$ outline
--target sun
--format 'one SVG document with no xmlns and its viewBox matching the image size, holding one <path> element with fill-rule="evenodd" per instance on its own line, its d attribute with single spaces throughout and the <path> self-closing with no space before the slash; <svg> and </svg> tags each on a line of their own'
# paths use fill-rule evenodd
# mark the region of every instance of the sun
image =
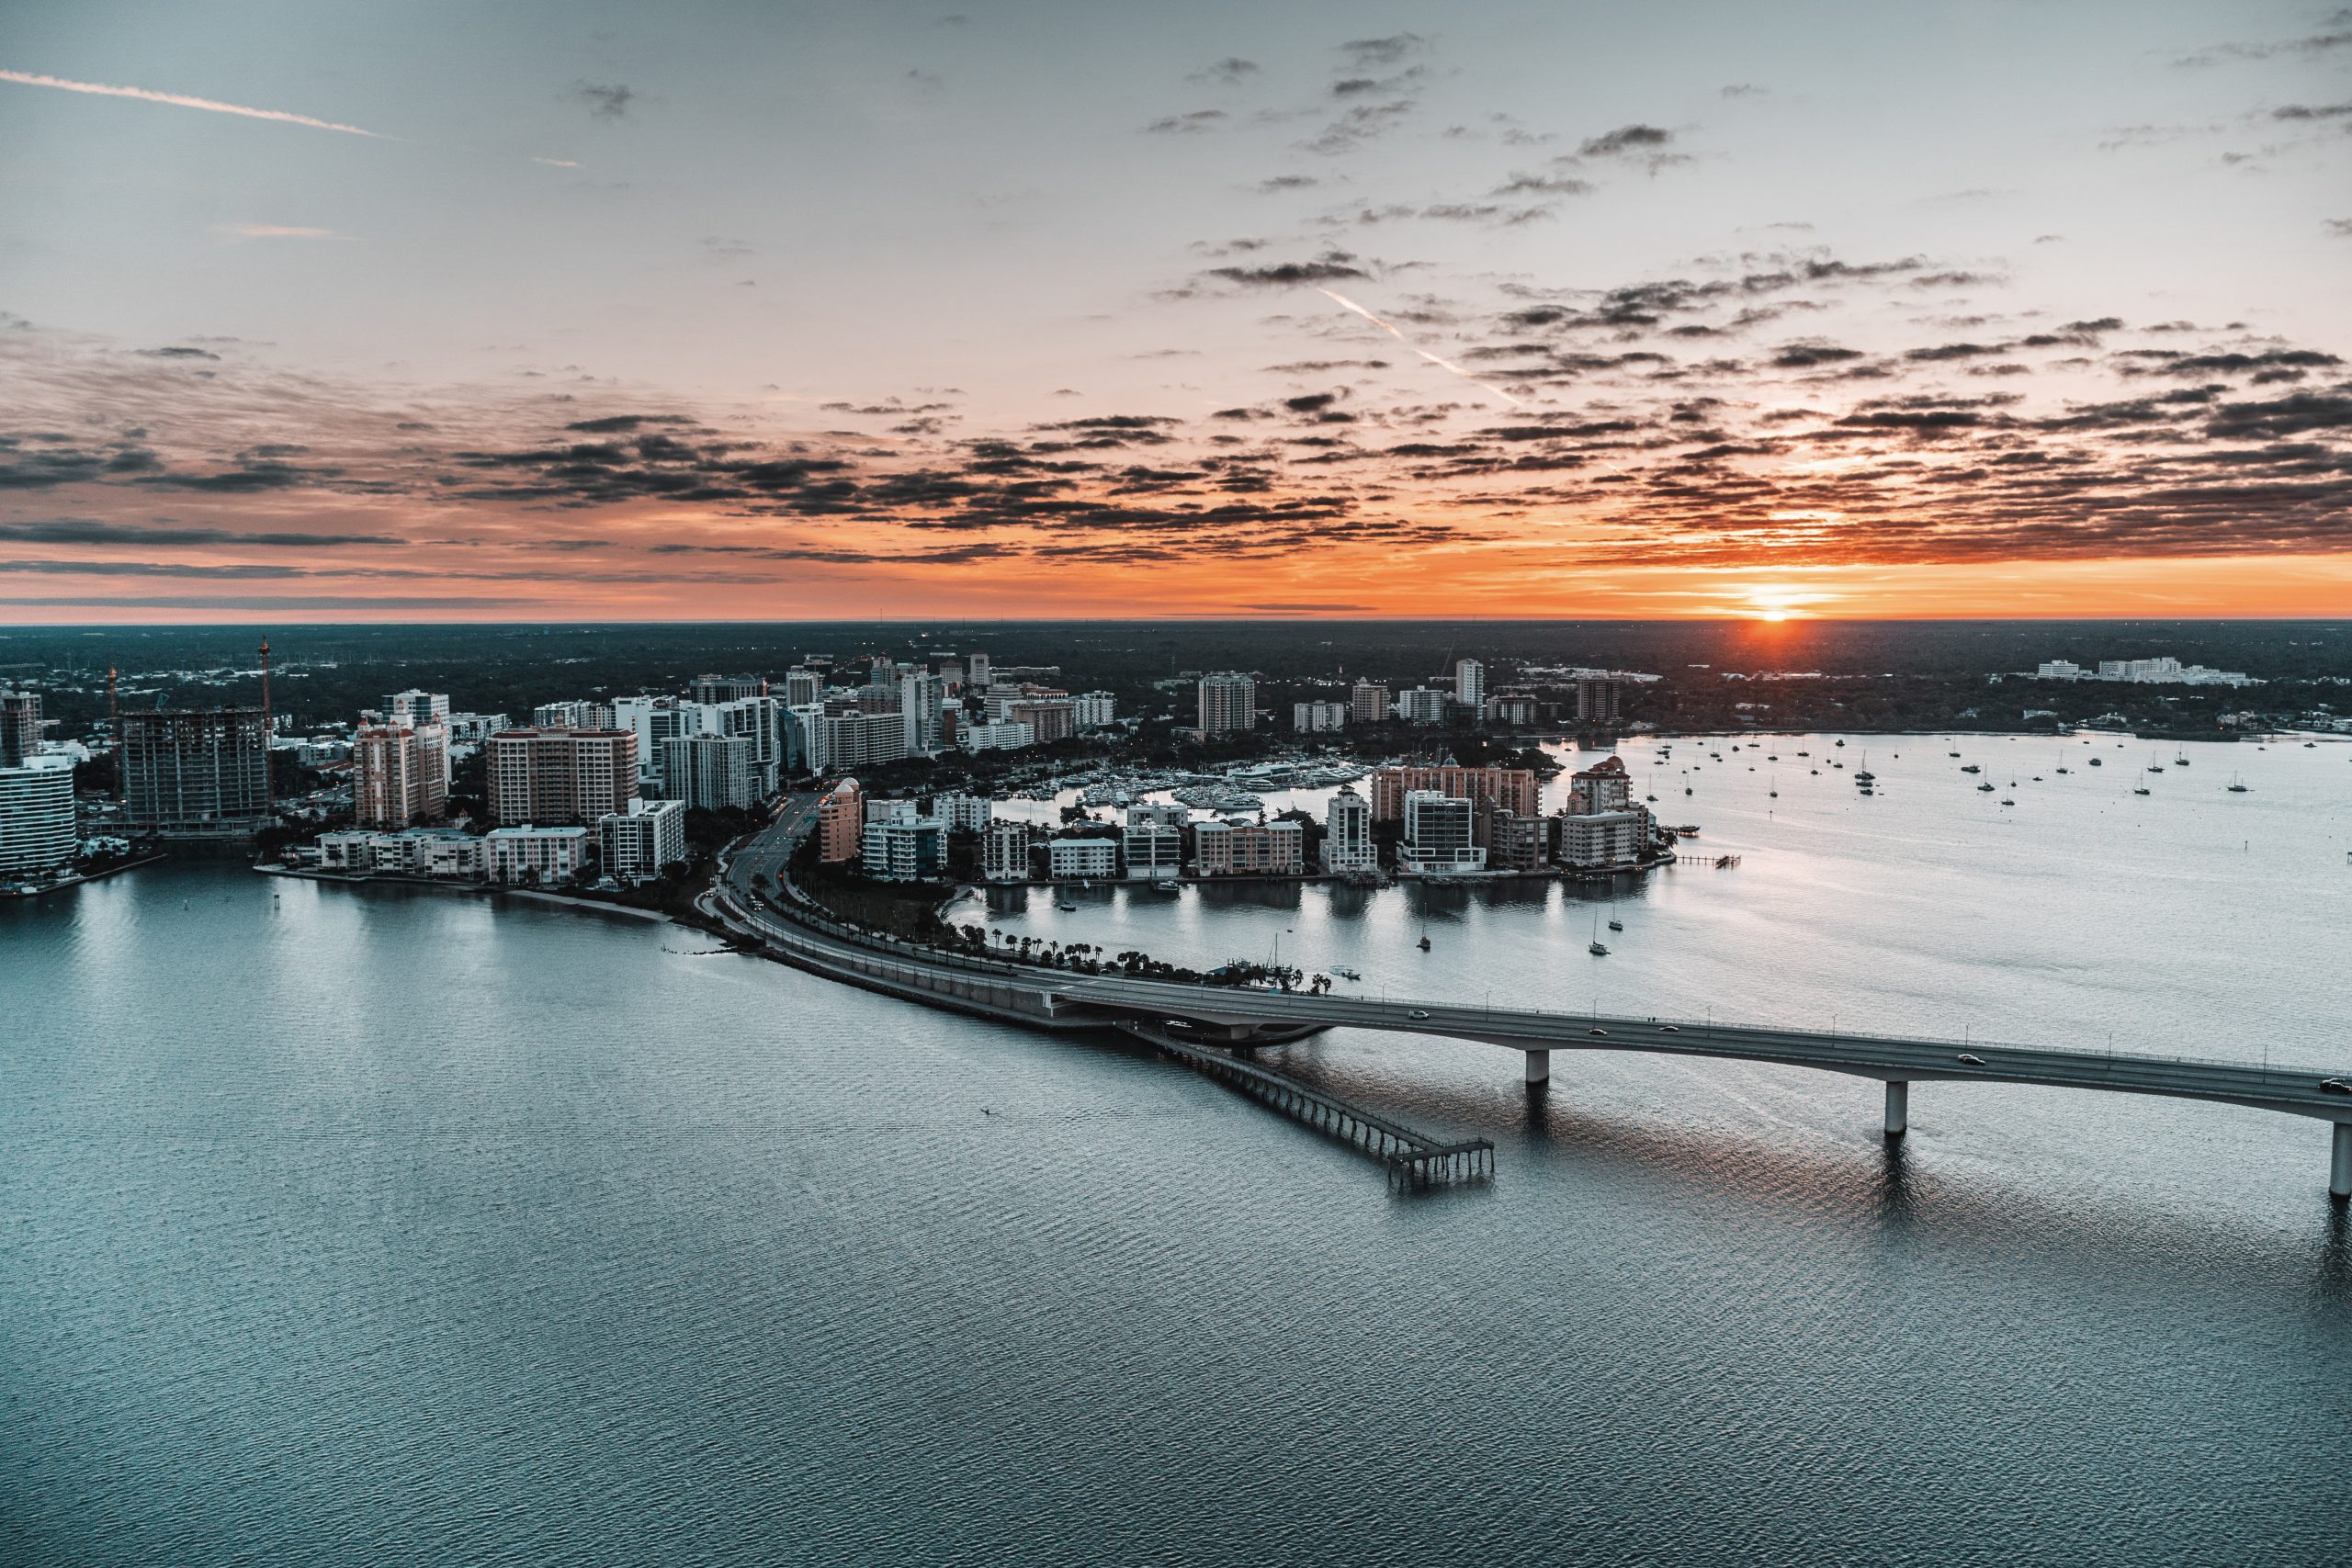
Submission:
<svg viewBox="0 0 2352 1568">
<path fill-rule="evenodd" d="M 1784 622 L 1790 618 L 1790 611 L 1779 608 L 1771 608 L 1758 612 L 1756 618 L 1773 623 Z"/>
</svg>

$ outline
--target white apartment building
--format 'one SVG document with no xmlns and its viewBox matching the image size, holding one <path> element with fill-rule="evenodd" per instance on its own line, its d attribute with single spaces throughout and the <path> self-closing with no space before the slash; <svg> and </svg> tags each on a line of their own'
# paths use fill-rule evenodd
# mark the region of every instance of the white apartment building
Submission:
<svg viewBox="0 0 2352 1568">
<path fill-rule="evenodd" d="M 382 873 L 445 878 L 471 878 L 482 875 L 486 861 L 485 840 L 450 829 L 411 829 L 392 833 L 358 829 L 322 834 L 317 843 L 320 869 L 356 873 Z"/>
<path fill-rule="evenodd" d="M 664 867 L 688 859 L 684 826 L 686 804 L 677 800 L 631 800 L 628 811 L 609 813 L 598 818 L 597 831 L 601 863 L 605 874 L 628 884 L 657 878 Z"/>
<path fill-rule="evenodd" d="M 1055 880 L 1109 879 L 1116 876 L 1120 841 L 1105 838 L 1070 839 L 1052 839 L 1047 844 L 1048 875 Z"/>
<path fill-rule="evenodd" d="M 982 858 L 984 880 L 999 882 L 1028 880 L 1031 874 L 1031 848 L 1033 825 L 1023 820 L 992 822 L 983 835 Z"/>
<path fill-rule="evenodd" d="M 931 814 L 944 822 L 950 829 L 985 834 L 991 822 L 993 814 L 993 802 L 986 796 L 960 794 L 943 794 L 933 797 Z"/>
<path fill-rule="evenodd" d="M 1472 659 L 1458 660 L 1454 668 L 1455 700 L 1475 711 L 1478 710 L 1484 701 L 1486 689 L 1485 668 L 1481 661 Z"/>
<path fill-rule="evenodd" d="M 74 860 L 78 846 L 74 759 L 65 752 L 25 755 L 20 765 L 0 769 L 0 875 L 41 873 L 65 867 Z"/>
<path fill-rule="evenodd" d="M 1130 805 L 1125 809 L 1125 823 L 1130 827 L 1154 823 L 1176 830 L 1182 830 L 1190 821 L 1190 809 L 1179 801 L 1142 802 Z"/>
<path fill-rule="evenodd" d="M 1370 804 L 1350 787 L 1342 786 L 1333 796 L 1327 811 L 1327 836 L 1320 852 L 1324 871 L 1334 875 L 1374 874 L 1378 870 L 1377 848 L 1373 837 Z"/>
<path fill-rule="evenodd" d="M 447 722 L 452 716 L 447 694 L 433 694 L 413 688 L 384 698 L 381 712 L 385 723 L 418 725 L 434 722 Z"/>
<path fill-rule="evenodd" d="M 1335 731 L 1343 728 L 1351 716 L 1351 705 L 1334 701 L 1311 701 L 1294 704 L 1294 729 L 1302 732 Z"/>
<path fill-rule="evenodd" d="M 908 758 L 909 753 L 902 715 L 890 712 L 827 715 L 824 721 L 825 769 L 831 772 L 874 766 Z"/>
<path fill-rule="evenodd" d="M 1445 717 L 1448 694 L 1441 689 L 1423 686 L 1407 689 L 1397 694 L 1396 700 L 1396 715 L 1406 723 L 1430 725 L 1442 724 Z"/>
<path fill-rule="evenodd" d="M 1182 874 L 1182 834 L 1180 829 L 1148 818 L 1139 822 L 1132 821 L 1123 831 L 1122 844 L 1128 880 L 1172 880 Z"/>
<path fill-rule="evenodd" d="M 1400 871 L 1423 875 L 1479 871 L 1485 867 L 1485 851 L 1476 844 L 1474 801 L 1425 789 L 1407 792 L 1404 802 L 1405 835 L 1399 852 Z"/>
<path fill-rule="evenodd" d="M 861 866 L 867 876 L 892 881 L 929 881 L 942 876 L 945 870 L 946 825 L 938 818 L 909 815 L 867 821 L 861 838 Z"/>
<path fill-rule="evenodd" d="M 1112 694 L 1104 690 L 1075 695 L 1071 699 L 1076 728 L 1081 731 L 1107 728 L 1115 724 L 1114 701 Z"/>
<path fill-rule="evenodd" d="M 1627 808 L 1564 816 L 1558 819 L 1560 838 L 1559 857 L 1563 864 L 1578 869 L 1593 869 L 1636 864 L 1648 835 L 1649 813 L 1639 806 Z"/>
<path fill-rule="evenodd" d="M 941 749 L 942 710 L 945 696 L 945 682 L 935 673 L 922 672 L 903 675 L 899 680 L 900 716 L 907 755 L 935 755 Z"/>
<path fill-rule="evenodd" d="M 557 885 L 576 877 L 585 869 L 593 841 L 591 830 L 584 827 L 539 827 L 525 825 L 496 829 L 484 837 L 484 873 L 491 881 L 511 884 Z"/>
<path fill-rule="evenodd" d="M 663 796 L 686 807 L 699 809 L 748 808 L 761 797 L 757 786 L 755 742 L 749 737 L 709 734 L 682 735 L 663 744 Z"/>
<path fill-rule="evenodd" d="M 1210 673 L 1200 680 L 1197 687 L 1198 728 L 1204 736 L 1255 728 L 1256 683 L 1250 675 L 1233 672 Z"/>
<path fill-rule="evenodd" d="M 994 750 L 1010 750 L 1025 749 L 1035 742 L 1035 726 L 1024 722 L 1001 721 L 967 727 L 962 732 L 961 742 L 965 750 L 974 752 Z"/>
</svg>

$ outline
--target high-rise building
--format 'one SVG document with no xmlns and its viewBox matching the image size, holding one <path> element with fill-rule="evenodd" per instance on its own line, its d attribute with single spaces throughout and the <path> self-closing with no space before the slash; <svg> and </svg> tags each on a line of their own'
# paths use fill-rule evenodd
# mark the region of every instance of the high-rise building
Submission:
<svg viewBox="0 0 2352 1568">
<path fill-rule="evenodd" d="M 502 824 L 591 827 L 605 813 L 628 810 L 628 803 L 640 795 L 636 735 L 631 729 L 546 729 L 535 728 L 500 732 L 485 742 L 488 803 L 492 817 Z"/>
<path fill-rule="evenodd" d="M 1636 864 L 1649 834 L 1650 815 L 1645 807 L 1637 806 L 1619 809 L 1559 818 L 1559 857 L 1563 863 L 1577 870 Z"/>
<path fill-rule="evenodd" d="M 1397 694 L 1396 701 L 1396 716 L 1405 722 L 1421 725 L 1435 725 L 1444 722 L 1449 694 L 1441 689 L 1423 686 L 1407 689 Z"/>
<path fill-rule="evenodd" d="M 1256 687 L 1253 677 L 1234 671 L 1205 675 L 1198 682 L 1198 728 L 1204 735 L 1255 729 Z"/>
<path fill-rule="evenodd" d="M 1351 690 L 1351 715 L 1352 721 L 1358 724 L 1378 724 L 1386 722 L 1391 716 L 1392 696 L 1388 687 L 1370 682 L 1359 682 Z"/>
<path fill-rule="evenodd" d="M 1112 693 L 1104 690 L 1075 695 L 1071 700 L 1075 726 L 1080 732 L 1110 728 L 1115 721 L 1115 702 Z"/>
<path fill-rule="evenodd" d="M 1012 703 L 1007 709 L 1007 722 L 1028 725 L 1032 729 L 1035 742 L 1040 744 L 1072 738 L 1077 732 L 1074 704 L 1068 698 L 1042 698 Z"/>
<path fill-rule="evenodd" d="M 1294 729 L 1300 732 L 1315 732 L 1334 731 L 1343 728 L 1350 716 L 1351 706 L 1333 701 L 1310 701 L 1294 704 Z"/>
<path fill-rule="evenodd" d="M 363 725 L 356 730 L 352 745 L 354 813 L 358 828 L 390 831 L 439 819 L 447 811 L 448 774 L 447 727 L 445 723 L 429 719 Z"/>
<path fill-rule="evenodd" d="M 818 809 L 818 833 L 820 862 L 841 863 L 858 858 L 865 819 L 863 793 L 856 778 L 845 778 L 838 781 L 820 801 Z"/>
<path fill-rule="evenodd" d="M 1469 799 L 1424 789 L 1408 790 L 1404 798 L 1404 839 L 1399 850 L 1399 870 L 1422 875 L 1480 870 L 1485 866 L 1485 852 L 1476 844 L 1475 804 Z"/>
<path fill-rule="evenodd" d="M 1457 798 L 1484 798 L 1525 816 L 1534 816 L 1540 811 L 1540 786 L 1532 770 L 1489 766 L 1475 768 L 1448 763 L 1436 766 L 1390 766 L 1375 769 L 1371 779 L 1374 820 L 1385 822 L 1401 820 L 1408 793 L 1429 789 Z"/>
<path fill-rule="evenodd" d="M 119 716 L 126 824 L 133 830 L 178 837 L 232 837 L 247 835 L 266 825 L 270 816 L 267 735 L 263 709 L 256 707 L 126 713 Z"/>
<path fill-rule="evenodd" d="M 967 684 L 978 689 L 985 689 L 992 683 L 991 664 L 990 655 L 984 652 L 975 652 L 968 655 L 966 661 Z"/>
<path fill-rule="evenodd" d="M 684 735 L 668 741 L 663 746 L 663 795 L 694 810 L 747 809 L 760 798 L 756 779 L 756 756 L 753 743 L 748 737 L 710 734 Z"/>
<path fill-rule="evenodd" d="M 603 872 L 625 883 L 639 883 L 658 877 L 666 865 L 686 862 L 687 851 L 684 831 L 685 803 L 675 800 L 649 801 L 639 799 L 630 801 L 628 811 L 605 813 L 597 819 L 597 834 Z"/>
<path fill-rule="evenodd" d="M 1484 716 L 1488 721 L 1521 728 L 1532 726 L 1535 723 L 1537 711 L 1536 700 L 1531 693 L 1507 692 L 1490 695 L 1484 705 Z"/>
<path fill-rule="evenodd" d="M 1550 818 L 1522 815 L 1484 800 L 1475 802 L 1477 841 L 1485 852 L 1487 870 L 1533 873 L 1542 870 L 1550 848 Z"/>
<path fill-rule="evenodd" d="M 1476 713 L 1484 702 L 1486 686 L 1484 664 L 1478 660 L 1465 658 L 1456 661 L 1454 668 L 1454 699 Z"/>
<path fill-rule="evenodd" d="M 384 722 L 419 724 L 436 721 L 447 722 L 451 716 L 449 699 L 446 694 L 428 693 L 421 689 L 413 688 L 384 697 L 380 712 Z"/>
<path fill-rule="evenodd" d="M 38 753 L 43 727 L 40 695 L 35 692 L 0 691 L 0 767 L 16 767 Z"/>
<path fill-rule="evenodd" d="M 1022 819 L 992 822 L 982 838 L 983 879 L 990 881 L 1025 881 L 1031 876 L 1030 848 L 1035 830 L 1034 825 Z"/>
<path fill-rule="evenodd" d="M 1037 739 L 1035 727 L 1028 723 L 1008 721 L 968 726 L 961 732 L 960 742 L 965 750 L 975 752 L 991 750 L 1023 749 L 1035 744 Z"/>
<path fill-rule="evenodd" d="M 819 703 L 822 700 L 824 679 L 820 672 L 801 667 L 795 667 L 786 671 L 784 680 L 784 696 L 787 705 L 796 707 Z"/>
<path fill-rule="evenodd" d="M 1632 805 L 1632 782 L 1622 760 L 1611 754 L 1588 769 L 1578 771 L 1571 776 L 1566 810 L 1571 815 L 1586 815 L 1622 810 Z"/>
<path fill-rule="evenodd" d="M 899 677 L 899 710 L 907 755 L 935 755 L 941 749 L 942 711 L 945 696 L 945 683 L 938 674 L 919 671 Z"/>
<path fill-rule="evenodd" d="M 764 798 L 776 793 L 786 772 L 786 757 L 791 749 L 786 730 L 786 714 L 780 697 L 755 695 L 730 699 L 714 704 L 688 704 L 684 710 L 692 719 L 684 733 L 738 737 L 752 744 L 752 787 L 755 798 Z"/>
<path fill-rule="evenodd" d="M 785 773 L 795 778 L 822 773 L 830 764 L 826 748 L 826 716 L 821 704 L 812 703 L 787 707 L 781 727 L 785 739 Z"/>
<path fill-rule="evenodd" d="M 1335 875 L 1375 874 L 1378 868 L 1377 849 L 1372 834 L 1372 815 L 1369 804 L 1351 787 L 1341 786 L 1331 798 L 1327 814 L 1327 835 L 1320 852 L 1324 871 Z"/>
<path fill-rule="evenodd" d="M 64 867 L 74 861 L 78 846 L 74 793 L 74 764 L 71 756 L 58 753 L 26 756 L 17 763 L 0 768 L 0 876 L 49 872 Z"/>
<path fill-rule="evenodd" d="M 988 796 L 954 793 L 934 795 L 928 815 L 937 818 L 953 829 L 984 834 L 993 818 L 993 802 Z"/>
<path fill-rule="evenodd" d="M 908 758 L 904 722 L 897 712 L 828 714 L 824 722 L 826 768 L 875 766 Z"/>
<path fill-rule="evenodd" d="M 1614 723 L 1619 719 L 1623 683 L 1614 676 L 1603 675 L 1580 675 L 1577 682 L 1577 722 L 1584 725 Z"/>
<path fill-rule="evenodd" d="M 695 704 L 715 705 L 769 695 L 769 685 L 764 677 L 751 674 L 723 675 L 714 673 L 696 675 L 690 683 L 689 699 Z"/>
</svg>

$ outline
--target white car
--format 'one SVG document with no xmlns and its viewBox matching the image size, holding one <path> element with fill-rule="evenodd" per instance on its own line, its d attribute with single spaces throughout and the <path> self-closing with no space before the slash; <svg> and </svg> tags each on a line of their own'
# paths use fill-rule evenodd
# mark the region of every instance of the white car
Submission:
<svg viewBox="0 0 2352 1568">
<path fill-rule="evenodd" d="M 1413 1010 L 1408 1014 L 1409 1019 L 1416 1021 L 1425 1021 L 1429 1019 L 1430 1015 L 1427 1011 L 1419 1010 Z"/>
</svg>

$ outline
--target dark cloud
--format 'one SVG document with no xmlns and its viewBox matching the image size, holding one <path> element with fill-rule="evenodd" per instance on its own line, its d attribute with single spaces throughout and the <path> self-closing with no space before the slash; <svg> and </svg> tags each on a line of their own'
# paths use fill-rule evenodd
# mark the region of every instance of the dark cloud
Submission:
<svg viewBox="0 0 2352 1568">
<path fill-rule="evenodd" d="M 2176 65 L 2196 68 L 2233 62 L 2256 61 L 2281 56 L 2315 56 L 2352 48 L 2352 8 L 2342 8 L 2326 17 L 2320 31 L 2291 39 L 2267 42 L 2229 42 L 2210 47 L 2177 60 Z"/>
<path fill-rule="evenodd" d="M 1205 275 L 1250 288 L 1281 288 L 1366 277 L 1370 275 L 1355 264 L 1357 258 L 1346 252 L 1329 251 L 1310 261 L 1275 264 L 1262 266 L 1232 266 L 1211 269 Z"/>
<path fill-rule="evenodd" d="M 1638 123 L 1626 125 L 1586 141 L 1578 149 L 1579 155 L 1589 157 L 1614 157 L 1633 153 L 1649 154 L 1665 149 L 1672 140 L 1671 132 L 1657 127 Z"/>
<path fill-rule="evenodd" d="M 2306 121 L 2352 118 L 2352 102 L 2327 106 L 2312 106 L 2289 105 L 2272 111 L 2273 119 L 2290 121 Z"/>
<path fill-rule="evenodd" d="M 1236 85 L 1260 74 L 1261 70 L 1257 62 L 1241 57 L 1227 57 L 1215 62 L 1187 78 L 1193 82 L 1223 85 Z"/>
<path fill-rule="evenodd" d="M 1361 71 L 1383 68 L 1397 64 L 1426 51 L 1430 41 L 1421 35 L 1407 31 L 1385 37 L 1350 40 L 1339 46 L 1339 51 L 1351 68 Z"/>
<path fill-rule="evenodd" d="M 1565 175 L 1543 173 L 1515 173 L 1491 193 L 1497 196 L 1568 196 L 1589 194 L 1594 187 L 1589 181 Z"/>
<path fill-rule="evenodd" d="M 570 97 L 586 106 L 592 118 L 617 120 L 627 117 L 631 104 L 638 96 L 633 89 L 620 84 L 594 84 L 581 80 L 570 91 Z"/>
<path fill-rule="evenodd" d="M 1225 110 L 1211 108 L 1162 118 L 1143 127 L 1147 134 L 1180 134 L 1193 133 L 1210 130 L 1229 118 Z"/>
<path fill-rule="evenodd" d="M 1326 183 L 1318 177 L 1300 175 L 1286 175 L 1271 177 L 1261 181 L 1255 187 L 1259 192 L 1271 194 L 1286 191 L 1313 188 Z"/>
<path fill-rule="evenodd" d="M 310 548 L 347 547 L 400 547 L 407 542 L 394 536 L 296 532 L 253 532 L 208 527 L 161 527 L 70 517 L 33 522 L 0 523 L 0 539 L 33 544 L 78 546 L 130 543 L 149 547 L 233 545 Z"/>
<path fill-rule="evenodd" d="M 181 359 L 220 360 L 221 356 L 215 353 L 199 348 L 177 345 L 134 351 L 141 355 L 153 357 Z"/>
</svg>

